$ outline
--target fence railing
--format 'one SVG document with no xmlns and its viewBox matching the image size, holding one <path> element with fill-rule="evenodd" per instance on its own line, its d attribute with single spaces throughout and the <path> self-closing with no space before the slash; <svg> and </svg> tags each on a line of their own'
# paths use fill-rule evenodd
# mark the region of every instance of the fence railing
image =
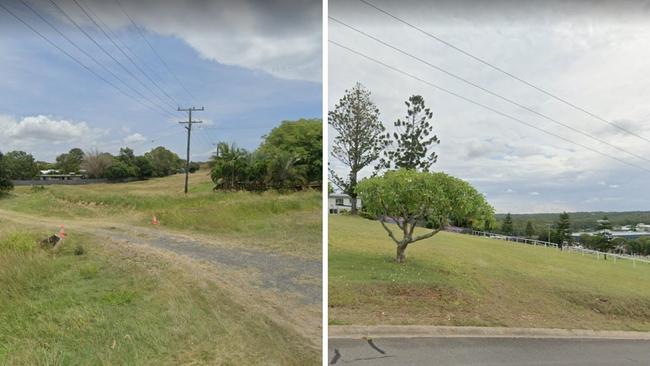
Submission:
<svg viewBox="0 0 650 366">
<path fill-rule="evenodd" d="M 607 260 L 608 257 L 612 258 L 615 262 L 618 259 L 628 260 L 632 261 L 633 266 L 635 267 L 637 262 L 650 264 L 650 258 L 635 255 L 611 253 L 607 253 L 575 246 L 566 245 L 561 248 L 555 243 L 533 239 L 519 237 L 481 231 L 472 230 L 471 232 L 467 231 L 468 234 L 502 240 L 517 243 L 538 246 L 551 247 L 566 252 L 580 253 L 582 255 L 595 255 L 598 260 L 602 259 Z"/>
</svg>

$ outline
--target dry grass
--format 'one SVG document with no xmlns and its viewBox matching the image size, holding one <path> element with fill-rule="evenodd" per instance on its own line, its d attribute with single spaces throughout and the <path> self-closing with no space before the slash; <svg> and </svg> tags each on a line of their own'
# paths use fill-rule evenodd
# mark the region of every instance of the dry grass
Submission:
<svg viewBox="0 0 650 366">
<path fill-rule="evenodd" d="M 629 261 L 605 261 L 577 254 L 561 253 L 556 250 L 508 243 L 501 241 L 448 233 L 441 233 L 430 239 L 413 244 L 407 251 L 407 261 L 403 266 L 394 262 L 395 250 L 394 245 L 377 222 L 354 217 L 330 216 L 329 242 L 329 324 L 420 324 L 601 329 L 650 330 L 650 265 L 637 265 L 635 269 Z"/>
<path fill-rule="evenodd" d="M 321 356 L 316 345 L 281 318 L 271 316 L 261 300 L 251 305 L 251 294 L 232 290 L 239 287 L 234 280 L 230 285 L 204 271 L 190 270 L 190 265 L 154 252 L 134 251 L 116 243 L 99 243 L 94 236 L 77 234 L 67 238 L 55 252 L 43 250 L 33 243 L 48 234 L 39 229 L 0 222 L 0 313 L 0 364 L 22 365 L 127 364 L 187 365 L 191 364 L 220 365 L 297 365 L 318 364 Z M 73 250 L 80 243 L 86 248 L 84 255 L 74 255 Z"/>
</svg>

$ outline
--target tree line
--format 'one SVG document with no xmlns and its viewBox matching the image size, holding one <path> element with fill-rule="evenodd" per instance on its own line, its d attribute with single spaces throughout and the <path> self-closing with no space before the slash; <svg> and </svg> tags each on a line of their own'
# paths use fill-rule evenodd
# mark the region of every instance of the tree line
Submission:
<svg viewBox="0 0 650 366">
<path fill-rule="evenodd" d="M 257 149 L 251 151 L 238 147 L 233 143 L 219 142 L 215 152 L 209 162 L 211 169 L 211 177 L 215 185 L 215 190 L 242 190 L 261 191 L 270 189 L 283 190 L 295 190 L 310 187 L 319 188 L 322 184 L 322 119 L 301 119 L 296 121 L 284 121 L 267 135 L 263 136 L 263 141 Z"/>
<path fill-rule="evenodd" d="M 5 154 L 0 153 L 0 185 L 0 189 L 5 191 L 11 189 L 11 180 L 26 180 L 37 179 L 42 171 L 51 171 L 55 174 L 80 174 L 90 178 L 104 178 L 114 180 L 129 178 L 147 179 L 153 177 L 164 177 L 184 170 L 184 161 L 175 153 L 163 147 L 159 146 L 140 156 L 136 156 L 133 150 L 127 147 L 120 149 L 119 154 L 114 155 L 96 150 L 83 151 L 79 148 L 74 148 L 65 153 L 58 155 L 53 163 L 42 161 L 36 161 L 32 155 L 23 151 L 11 151 Z M 190 167 L 191 172 L 198 170 L 199 164 L 194 162 Z"/>
<path fill-rule="evenodd" d="M 526 223 L 524 232 L 515 230 L 512 215 L 509 213 L 505 215 L 498 232 L 505 235 L 521 236 L 542 241 L 548 241 L 559 245 L 560 248 L 565 245 L 570 245 L 579 244 L 586 248 L 603 252 L 625 253 L 629 254 L 650 255 L 650 237 L 642 237 L 635 239 L 627 239 L 619 237 L 615 238 L 608 232 L 614 228 L 607 215 L 596 221 L 595 227 L 592 220 L 591 229 L 595 229 L 595 233 L 580 235 L 576 242 L 572 235 L 572 224 L 569 213 L 563 212 L 558 217 L 555 223 L 546 225 L 541 228 L 537 228 L 530 219 Z"/>
<path fill-rule="evenodd" d="M 351 89 L 345 91 L 343 96 L 328 114 L 328 124 L 336 132 L 331 145 L 331 156 L 346 168 L 348 174 L 340 175 L 333 167 L 329 169 L 330 182 L 351 198 L 351 214 L 358 214 L 357 199 L 361 198 L 363 215 L 379 221 L 391 240 L 396 244 L 396 262 L 405 262 L 405 251 L 410 244 L 433 236 L 449 224 L 467 227 L 487 227 L 494 223 L 494 210 L 480 193 L 467 182 L 440 172 L 432 172 L 431 168 L 437 161 L 438 155 L 431 149 L 441 141 L 433 131 L 433 113 L 421 95 L 412 95 L 404 102 L 406 109 L 404 117 L 395 119 L 391 133 L 387 130 L 380 118 L 380 111 L 371 99 L 371 92 L 357 82 Z M 359 181 L 360 171 L 371 171 L 371 176 Z M 416 234 L 416 226 L 431 228 L 429 232 Z M 400 231 L 395 231 L 387 222 L 397 225 Z"/>
</svg>

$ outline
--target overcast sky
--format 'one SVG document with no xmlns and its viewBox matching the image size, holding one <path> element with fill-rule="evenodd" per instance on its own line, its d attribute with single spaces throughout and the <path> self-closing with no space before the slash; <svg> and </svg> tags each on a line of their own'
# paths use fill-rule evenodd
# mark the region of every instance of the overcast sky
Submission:
<svg viewBox="0 0 650 366">
<path fill-rule="evenodd" d="M 380 0 L 368 0 L 379 7 L 463 49 L 591 112 L 650 140 L 650 45 L 650 4 L 646 2 L 525 2 L 511 1 L 395 2 Z M 484 193 L 498 212 L 542 212 L 608 210 L 650 210 L 650 173 L 621 163 L 518 123 L 444 93 L 330 44 L 329 49 L 329 104 L 331 108 L 357 80 L 370 90 L 386 127 L 390 129 L 395 119 L 405 115 L 404 101 L 412 94 L 421 94 L 434 114 L 434 130 L 442 142 L 434 148 L 440 158 L 433 168 L 467 180 Z M 650 143 L 590 117 L 508 77 L 422 34 L 359 1 L 330 1 L 329 15 L 438 66 L 566 124 L 632 153 L 628 154 L 586 137 L 472 87 L 329 20 L 329 38 L 372 57 L 565 138 L 650 170 L 650 163 L 633 155 L 650 158 Z M 333 161 L 335 169 L 342 171 L 342 166 Z"/>
<path fill-rule="evenodd" d="M 193 135 L 193 159 L 207 159 L 216 141 L 231 141 L 247 148 L 255 148 L 264 134 L 283 120 L 322 117 L 322 4 L 318 1 L 285 0 L 267 1 L 143 1 L 119 0 L 127 14 L 120 9 L 117 0 L 76 0 L 127 54 L 122 54 L 73 0 L 52 0 L 105 49 L 105 53 L 87 37 L 48 0 L 23 0 L 39 14 L 110 71 L 105 70 L 69 43 L 19 0 L 1 1 L 4 6 L 84 64 L 132 96 L 125 96 L 73 61 L 4 10 L 0 8 L 0 151 L 25 150 L 39 159 L 52 161 L 56 155 L 75 147 L 116 153 L 120 147 L 128 146 L 141 153 L 159 145 L 163 145 L 184 156 L 186 131 L 176 122 L 186 119 L 188 115 L 174 111 L 177 106 L 205 106 L 206 112 L 197 112 L 194 118 L 206 121 Z M 161 57 L 161 62 L 125 14 L 141 28 L 145 37 Z M 124 65 L 126 72 L 111 56 Z M 129 56 L 142 71 L 130 62 Z"/>
</svg>

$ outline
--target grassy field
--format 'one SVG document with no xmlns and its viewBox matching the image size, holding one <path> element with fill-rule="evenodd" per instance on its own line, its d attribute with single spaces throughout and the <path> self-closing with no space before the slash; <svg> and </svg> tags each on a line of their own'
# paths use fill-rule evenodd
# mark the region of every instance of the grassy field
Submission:
<svg viewBox="0 0 650 366">
<path fill-rule="evenodd" d="M 593 257 L 559 252 L 555 250 L 444 232 L 426 240 L 412 244 L 407 251 L 407 262 L 401 266 L 395 262 L 395 246 L 377 222 L 355 217 L 331 215 L 329 219 L 329 322 L 334 325 L 353 324 L 407 324 L 603 329 L 638 330 L 650 331 L 650 264 L 637 264 L 635 269 L 629 261 L 598 261 Z"/>
<path fill-rule="evenodd" d="M 270 318 L 266 311 L 246 304 L 251 302 L 197 269 L 155 253 L 141 252 L 121 247 L 116 243 L 102 243 L 90 235 L 77 234 L 68 238 L 55 250 L 43 250 L 36 242 L 48 234 L 38 229 L 0 222 L 0 335 L 0 365 L 193 365 L 197 364 L 240 365 L 295 365 L 318 364 L 321 357 L 316 347 L 306 345 L 305 339 L 291 328 Z M 84 253 L 79 255 L 78 245 L 84 247 Z"/>
<path fill-rule="evenodd" d="M 212 192 L 213 185 L 206 171 L 200 171 L 190 176 L 190 192 L 186 198 L 183 194 L 183 175 L 122 184 L 100 184 L 80 186 L 48 186 L 43 189 L 34 189 L 30 187 L 18 187 L 9 195 L 0 199 L 0 209 L 58 218 L 62 220 L 76 218 L 108 220 L 148 226 L 154 213 L 160 221 L 163 228 L 217 236 L 224 240 L 312 258 L 320 258 L 322 253 L 321 192 L 310 191 L 282 194 L 271 192 L 260 193 L 240 192 Z"/>
</svg>

